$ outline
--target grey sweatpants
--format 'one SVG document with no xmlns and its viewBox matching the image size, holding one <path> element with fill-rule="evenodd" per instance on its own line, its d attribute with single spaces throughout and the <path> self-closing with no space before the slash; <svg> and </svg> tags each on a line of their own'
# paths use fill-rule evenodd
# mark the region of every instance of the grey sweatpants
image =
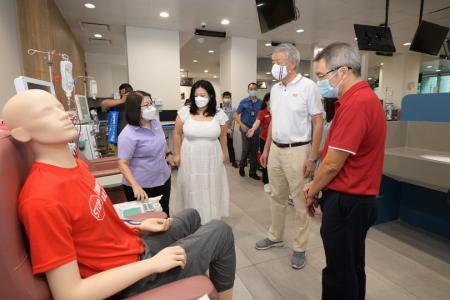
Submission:
<svg viewBox="0 0 450 300">
<path fill-rule="evenodd" d="M 169 246 L 179 245 L 185 249 L 187 256 L 187 263 L 184 269 L 178 267 L 161 274 L 154 274 L 144 278 L 129 287 L 118 294 L 113 298 L 122 298 L 131 296 L 162 285 L 171 282 L 196 275 L 203 275 L 209 268 L 209 276 L 216 289 L 220 292 L 227 290 L 233 287 L 235 277 L 236 261 L 234 242 L 234 237 L 231 228 L 224 222 L 217 220 L 213 220 L 202 226 L 200 216 L 196 210 L 192 209 L 186 209 L 172 217 L 174 221 L 168 231 L 156 234 L 147 235 L 142 237 L 143 242 L 145 246 L 145 252 L 140 259 L 147 259 L 153 256 L 163 249 Z"/>
</svg>

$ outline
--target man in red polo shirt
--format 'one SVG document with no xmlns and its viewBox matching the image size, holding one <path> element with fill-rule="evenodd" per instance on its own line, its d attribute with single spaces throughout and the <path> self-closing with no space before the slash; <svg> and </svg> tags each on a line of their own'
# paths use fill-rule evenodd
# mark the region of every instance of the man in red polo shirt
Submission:
<svg viewBox="0 0 450 300">
<path fill-rule="evenodd" d="M 315 207 L 319 201 L 323 214 L 320 232 L 323 240 L 327 264 L 322 273 L 322 299 L 364 299 L 366 282 L 365 269 L 365 240 L 368 229 L 374 224 L 376 217 L 376 207 L 375 198 L 379 192 L 382 173 L 386 127 L 385 115 L 381 103 L 366 81 L 361 80 L 361 65 L 358 51 L 346 43 L 334 43 L 327 47 L 314 58 L 319 90 L 323 96 L 329 98 L 338 97 L 335 115 L 326 140 L 323 152 L 323 159 L 313 181 L 304 188 L 306 205 L 311 216 L 315 214 Z M 321 199 L 317 199 L 320 191 L 324 192 Z"/>
</svg>

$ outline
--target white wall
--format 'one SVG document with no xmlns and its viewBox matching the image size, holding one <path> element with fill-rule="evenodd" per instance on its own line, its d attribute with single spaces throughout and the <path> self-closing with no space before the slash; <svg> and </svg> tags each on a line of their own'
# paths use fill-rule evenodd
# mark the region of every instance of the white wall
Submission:
<svg viewBox="0 0 450 300">
<path fill-rule="evenodd" d="M 162 109 L 178 109 L 180 106 L 180 59 L 179 32 L 175 31 L 133 27 L 127 26 L 126 31 L 129 83 L 136 89 L 141 89 L 151 93 L 153 97 L 159 97 L 163 100 L 163 105 Z"/>
<path fill-rule="evenodd" d="M 1 93 L 0 100 L 0 114 L 4 105 L 9 98 L 16 94 L 13 80 L 22 73 L 22 69 L 21 48 L 16 4 L 16 0 L 2 0 L 0 3 L 0 35 L 1 47 L 0 64 L 1 68 L 0 75 L 0 89 Z"/>
<path fill-rule="evenodd" d="M 87 74 L 96 78 L 98 89 L 98 97 L 111 97 L 114 92 L 118 92 L 119 85 L 128 81 L 128 74 L 127 61 L 125 56 L 108 54 L 90 53 L 86 53 Z"/>
<path fill-rule="evenodd" d="M 384 103 L 391 102 L 397 107 L 400 108 L 403 97 L 408 94 L 416 94 L 420 67 L 421 58 L 419 54 L 407 53 L 409 54 L 394 54 L 394 56 L 383 59 L 384 64 L 380 70 L 380 85 L 378 91 L 378 95 L 380 99 L 383 99 Z"/>
</svg>

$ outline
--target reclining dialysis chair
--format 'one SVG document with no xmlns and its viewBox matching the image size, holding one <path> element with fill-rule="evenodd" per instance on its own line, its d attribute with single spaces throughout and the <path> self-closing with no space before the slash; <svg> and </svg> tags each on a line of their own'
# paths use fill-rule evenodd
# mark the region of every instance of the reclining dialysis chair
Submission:
<svg viewBox="0 0 450 300">
<path fill-rule="evenodd" d="M 17 215 L 17 201 L 21 188 L 24 183 L 33 160 L 32 153 L 26 145 L 17 142 L 6 132 L 0 132 L 0 235 L 2 242 L 0 249 L 0 299 L 32 300 L 37 299 L 52 299 L 46 280 L 44 275 L 32 276 L 31 266 L 26 237 Z M 206 276 L 194 276 L 189 278 L 170 283 L 130 298 L 136 300 L 186 300 L 197 299 L 206 294 L 212 299 L 218 299 L 217 291 Z M 137 216 L 138 219 L 144 216 Z"/>
</svg>

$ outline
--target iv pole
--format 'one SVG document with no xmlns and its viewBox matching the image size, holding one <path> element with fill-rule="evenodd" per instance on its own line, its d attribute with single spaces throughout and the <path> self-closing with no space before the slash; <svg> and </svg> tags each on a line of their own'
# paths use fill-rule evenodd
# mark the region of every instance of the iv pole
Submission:
<svg viewBox="0 0 450 300">
<path fill-rule="evenodd" d="M 69 55 L 68 55 L 64 53 L 56 53 L 56 51 L 55 50 L 47 51 L 43 51 L 35 49 L 30 48 L 29 50 L 28 48 L 27 54 L 32 56 L 33 55 L 37 53 L 45 54 L 47 57 L 47 64 L 49 72 L 50 82 L 53 83 L 53 74 L 52 70 L 53 62 L 53 56 L 61 56 L 63 60 L 69 60 Z"/>
</svg>

